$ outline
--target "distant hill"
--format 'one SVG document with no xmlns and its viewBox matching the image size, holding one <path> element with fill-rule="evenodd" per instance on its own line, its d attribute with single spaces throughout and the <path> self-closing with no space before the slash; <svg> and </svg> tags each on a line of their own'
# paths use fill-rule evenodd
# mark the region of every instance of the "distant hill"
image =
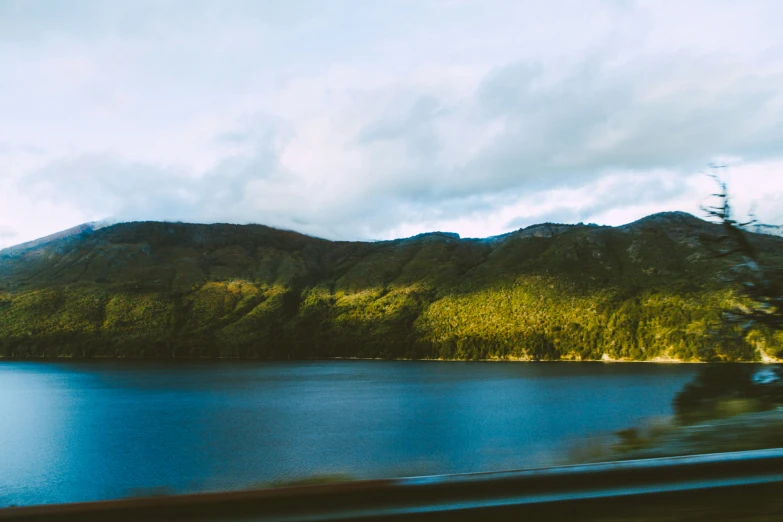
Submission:
<svg viewBox="0 0 783 522">
<path fill-rule="evenodd" d="M 716 258 L 705 246 L 702 238 L 720 235 L 720 227 L 684 213 L 662 213 L 620 227 L 544 224 L 485 239 L 466 239 L 443 231 L 383 242 L 334 242 L 258 225 L 196 224 L 145 222 L 119 224 L 98 229 L 87 225 L 0 252 L 0 357 L 253 357 L 279 359 L 334 357 L 488 359 L 757 360 L 783 351 L 780 333 L 753 330 L 738 341 L 715 337 L 722 311 L 736 301 L 721 279 L 729 261 Z M 754 234 L 754 241 L 772 262 L 783 261 L 783 238 Z"/>
</svg>

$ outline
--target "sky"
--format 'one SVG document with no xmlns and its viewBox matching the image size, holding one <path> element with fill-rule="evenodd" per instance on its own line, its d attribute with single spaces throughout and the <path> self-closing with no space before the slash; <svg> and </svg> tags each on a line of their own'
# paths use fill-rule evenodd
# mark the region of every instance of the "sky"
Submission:
<svg viewBox="0 0 783 522">
<path fill-rule="evenodd" d="M 658 211 L 681 210 L 698 215 L 714 189 L 709 164 L 720 164 L 738 212 L 783 225 L 783 34 L 779 29 L 783 6 L 781 1 L 487 0 L 258 0 L 246 1 L 0 0 L 0 248 L 91 221 L 165 220 L 191 222 L 259 223 L 332 239 L 361 240 L 391 239 L 439 229 L 480 238 L 543 222 L 623 224 Z"/>
</svg>

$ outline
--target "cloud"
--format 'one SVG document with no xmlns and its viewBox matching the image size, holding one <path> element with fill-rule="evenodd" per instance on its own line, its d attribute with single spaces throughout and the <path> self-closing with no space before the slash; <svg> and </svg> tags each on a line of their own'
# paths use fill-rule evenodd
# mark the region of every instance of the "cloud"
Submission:
<svg viewBox="0 0 783 522">
<path fill-rule="evenodd" d="M 188 173 L 171 167 L 130 161 L 119 156 L 89 155 L 53 162 L 24 179 L 23 184 L 35 187 L 39 196 L 68 201 L 125 219 L 174 219 L 194 221 L 258 221 L 337 238 L 378 237 L 405 221 L 433 222 L 473 212 L 491 211 L 498 202 L 573 186 L 588 194 L 609 174 L 624 170 L 628 179 L 641 176 L 641 181 L 617 181 L 599 205 L 575 208 L 554 207 L 540 217 L 560 221 L 584 220 L 614 206 L 670 200 L 681 190 L 685 181 L 720 153 L 758 161 L 780 157 L 775 138 L 783 129 L 783 106 L 774 106 L 783 87 L 783 76 L 771 72 L 763 83 L 753 72 L 743 73 L 740 63 L 681 55 L 612 68 L 611 57 L 601 56 L 558 78 L 542 64 L 513 63 L 487 73 L 466 100 L 423 90 L 392 109 L 370 90 L 362 108 L 367 117 L 352 122 L 355 104 L 335 105 L 327 122 L 314 116 L 297 122 L 278 118 L 253 119 L 213 137 L 214 143 L 229 149 L 210 169 Z M 677 184 L 661 185 L 660 172 L 679 172 Z M 527 220 L 521 217 L 506 224 L 511 228 Z M 462 133 L 452 133 L 453 128 L 470 129 Z M 386 98 L 400 102 L 398 93 Z M 410 85 L 399 89 L 416 92 Z"/>
<path fill-rule="evenodd" d="M 555 201 L 547 201 L 545 213 L 534 212 L 513 219 L 506 225 L 508 229 L 519 229 L 536 223 L 553 222 L 564 222 L 568 223 L 589 222 L 596 217 L 610 211 L 642 208 L 650 204 L 657 204 L 690 197 L 696 202 L 701 195 L 692 190 L 687 177 L 658 171 L 654 176 L 648 173 L 642 174 L 607 175 L 587 190 L 583 187 L 577 187 L 564 191 L 553 191 L 546 195 Z M 632 212 L 627 219 L 629 223 L 636 217 Z"/>
<path fill-rule="evenodd" d="M 283 4 L 195 2 L 139 3 L 74 2 L 64 14 L 34 2 L 0 2 L 0 58 L 8 63 L 9 81 L 0 109 L 11 124 L 0 129 L 0 144 L 25 143 L 42 153 L 24 153 L 10 145 L 0 146 L 10 209 L 18 199 L 75 220 L 99 218 L 258 222 L 338 239 L 386 238 L 398 234 L 453 227 L 463 235 L 493 235 L 539 220 L 568 222 L 636 218 L 643 211 L 699 208 L 701 170 L 713 159 L 730 155 L 738 178 L 745 172 L 766 172 L 765 186 L 739 190 L 741 201 L 757 200 L 760 212 L 774 218 L 783 190 L 770 166 L 780 158 L 783 137 L 783 48 L 771 22 L 783 11 L 777 2 L 757 2 L 749 9 L 730 2 L 694 2 L 682 6 L 645 2 L 488 2 L 328 2 Z M 0 209 L 0 215 L 25 237 L 45 231 L 45 222 Z M 62 220 L 52 216 L 49 227 L 60 226 Z"/>
<path fill-rule="evenodd" d="M 108 154 L 88 154 L 54 161 L 24 177 L 19 184 L 34 192 L 37 197 L 88 208 L 100 214 L 113 216 L 118 219 L 135 220 L 151 219 L 205 221 L 221 220 L 248 221 L 252 205 L 247 200 L 253 183 L 274 181 L 280 172 L 271 133 L 258 133 L 252 137 L 247 136 L 243 141 L 252 140 L 252 146 L 246 150 L 225 156 L 211 168 L 203 172 L 193 172 L 187 168 L 130 161 L 124 158 Z"/>
<path fill-rule="evenodd" d="M 481 85 L 478 104 L 487 119 L 502 119 L 505 130 L 490 148 L 475 159 L 471 169 L 478 183 L 465 186 L 466 190 L 474 190 L 476 185 L 487 180 L 481 173 L 492 172 L 495 183 L 564 183 L 593 176 L 609 170 L 678 169 L 686 171 L 697 169 L 718 154 L 731 154 L 749 159 L 776 157 L 781 153 L 773 140 L 783 132 L 783 112 L 778 104 L 783 80 L 782 71 L 775 71 L 762 80 L 753 70 L 717 57 L 701 57 L 679 54 L 612 67 L 610 57 L 595 58 L 559 81 L 547 81 L 545 69 L 525 64 L 510 65 L 490 75 Z"/>
<path fill-rule="evenodd" d="M 8 240 L 13 238 L 17 236 L 17 232 L 14 230 L 10 228 L 4 227 L 0 227 L 0 240 Z"/>
</svg>

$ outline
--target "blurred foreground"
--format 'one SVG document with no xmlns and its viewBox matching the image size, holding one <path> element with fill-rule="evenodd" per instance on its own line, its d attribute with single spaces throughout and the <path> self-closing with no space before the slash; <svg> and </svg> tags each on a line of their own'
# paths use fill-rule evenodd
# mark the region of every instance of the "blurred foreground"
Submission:
<svg viewBox="0 0 783 522">
<path fill-rule="evenodd" d="M 0 511 L 0 520 L 39 521 L 206 520 L 308 521 L 321 520 L 509 520 L 522 518 L 534 520 L 779 520 L 783 513 L 783 449 L 607 463 L 512 472 L 438 476 L 271 489 L 255 491 L 113 501 L 95 503 L 11 508 Z"/>
<path fill-rule="evenodd" d="M 674 415 L 670 417 L 654 417 L 646 419 L 641 425 L 626 428 L 609 435 L 599 435 L 578 440 L 564 460 L 568 463 L 580 463 L 754 450 L 783 447 L 783 365 L 773 365 L 762 367 L 732 364 L 703 366 L 696 376 L 673 400 Z"/>
</svg>

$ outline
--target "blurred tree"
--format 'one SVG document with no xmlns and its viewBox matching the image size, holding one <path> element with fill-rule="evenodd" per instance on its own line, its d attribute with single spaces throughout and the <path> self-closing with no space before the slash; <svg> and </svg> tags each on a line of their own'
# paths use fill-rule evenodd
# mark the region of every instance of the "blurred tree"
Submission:
<svg viewBox="0 0 783 522">
<path fill-rule="evenodd" d="M 751 329 L 765 328 L 775 331 L 783 330 L 783 269 L 767 265 L 762 259 L 748 228 L 754 225 L 758 231 L 769 226 L 761 224 L 754 218 L 746 222 L 739 222 L 734 219 L 726 182 L 713 173 L 720 190 L 713 196 L 719 199 L 717 205 L 702 207 L 709 217 L 718 219 L 723 228 L 723 234 L 716 236 L 704 236 L 702 241 L 713 246 L 713 250 L 718 257 L 734 259 L 727 280 L 743 299 L 743 304 L 723 313 L 724 323 L 716 331 L 718 344 L 732 343 L 732 331 L 744 338 Z M 776 365 L 761 373 L 755 368 L 740 364 L 707 365 L 700 371 L 698 376 L 679 393 L 674 400 L 675 413 L 681 422 L 690 422 L 750 411 L 770 408 L 783 403 L 783 365 Z"/>
<path fill-rule="evenodd" d="M 674 410 L 680 422 L 690 423 L 708 419 L 767 409 L 779 404 L 783 397 L 783 390 L 778 379 L 764 381 L 756 378 L 757 368 L 745 364 L 732 363 L 728 364 L 709 364 L 704 366 L 694 380 L 686 386 L 675 398 L 673 402 Z"/>
<path fill-rule="evenodd" d="M 713 175 L 720 188 L 719 192 L 713 195 L 719 200 L 718 205 L 704 207 L 705 212 L 711 217 L 719 219 L 725 232 L 720 236 L 704 238 L 708 243 L 718 244 L 718 248 L 716 254 L 720 257 L 734 257 L 738 259 L 731 269 L 729 280 L 738 290 L 740 295 L 746 298 L 746 305 L 729 310 L 724 316 L 731 323 L 740 325 L 744 331 L 758 325 L 764 325 L 777 330 L 783 329 L 783 268 L 767 266 L 761 259 L 759 253 L 747 231 L 748 227 L 755 226 L 758 230 L 771 226 L 761 224 L 754 218 L 746 222 L 739 222 L 734 219 L 726 182 Z"/>
</svg>

